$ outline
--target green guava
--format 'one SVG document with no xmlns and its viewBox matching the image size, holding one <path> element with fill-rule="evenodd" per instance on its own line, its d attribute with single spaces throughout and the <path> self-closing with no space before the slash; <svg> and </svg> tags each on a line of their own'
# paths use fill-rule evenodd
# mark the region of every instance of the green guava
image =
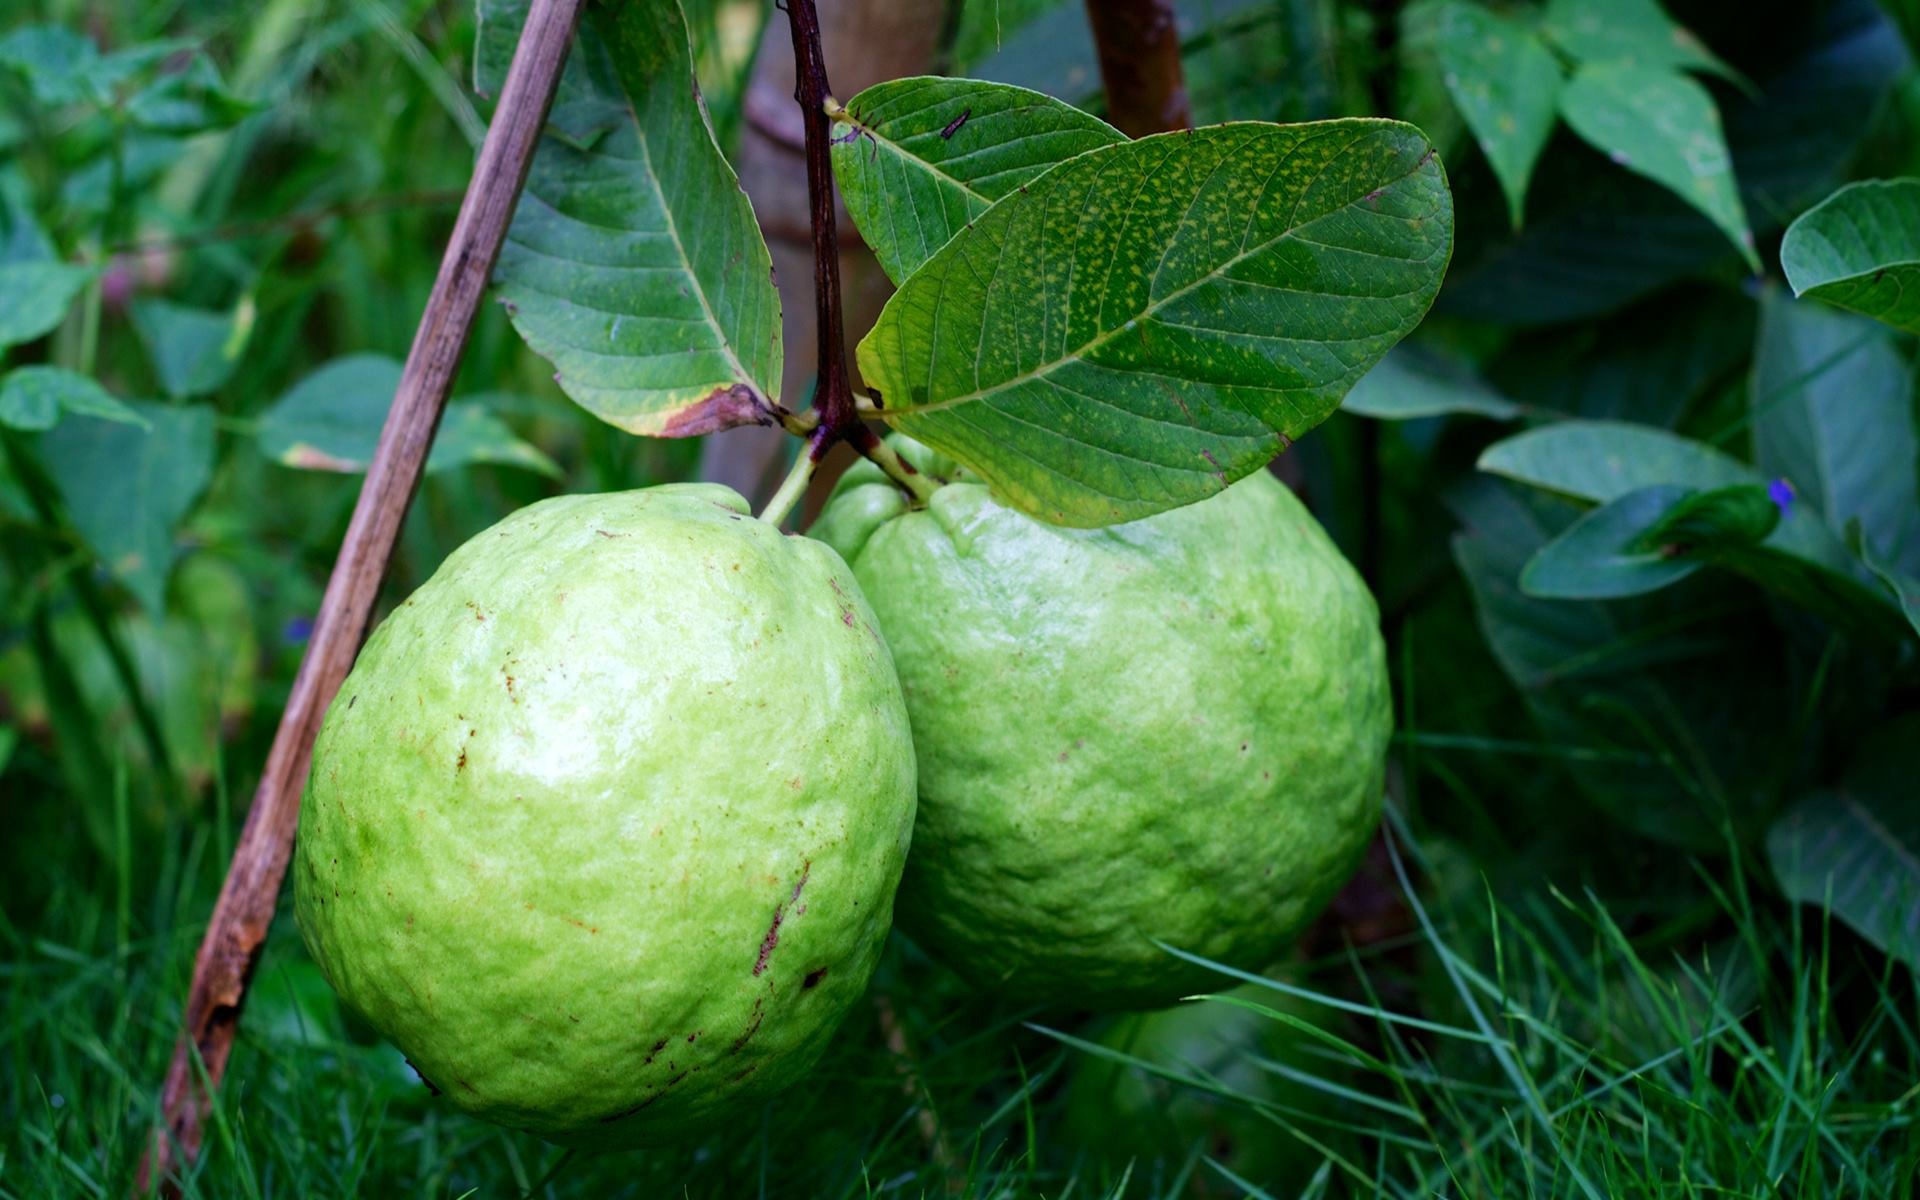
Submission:
<svg viewBox="0 0 1920 1200">
<path fill-rule="evenodd" d="M 848 473 L 813 532 L 841 552 L 871 598 L 906 692 L 919 768 L 920 805 L 912 854 L 897 904 L 904 929 L 977 986 L 1015 1000 L 1088 1008 L 1154 1008 L 1214 984 L 1217 975 L 1167 953 L 1156 941 L 1243 969 L 1266 966 L 1345 881 L 1378 822 L 1391 708 L 1376 606 L 1364 583 L 1297 499 L 1264 471 L 1207 500 L 1138 521 L 1091 531 L 1050 526 L 997 503 L 982 483 L 910 444 L 902 449 L 944 483 L 918 511 L 865 463 Z"/>
<path fill-rule="evenodd" d="M 1160 1070 L 1086 1052 L 1075 1056 L 1065 1095 L 1062 1132 L 1068 1142 L 1117 1171 L 1157 1162 L 1177 1169 L 1198 1149 L 1245 1180 L 1296 1192 L 1320 1160 L 1318 1154 L 1257 1109 L 1254 1103 L 1309 1112 L 1325 1108 L 1325 1096 L 1306 1077 L 1340 1084 L 1348 1075 L 1331 1056 L 1311 1053 L 1312 1035 L 1293 1025 L 1236 1005 L 1211 1000 L 1181 1004 L 1161 1011 L 1121 1014 L 1093 1036 L 1095 1045 Z M 1331 1009 L 1260 985 L 1246 984 L 1224 993 L 1318 1027 L 1328 1023 Z M 1209 1187 L 1215 1180 L 1201 1172 L 1191 1182 L 1193 1195 L 1244 1195 L 1243 1190 Z M 1184 1085 L 1159 1070 L 1199 1083 Z"/>
<path fill-rule="evenodd" d="M 466 1112 L 570 1146 L 615 1149 L 692 1133 L 800 1078 L 863 990 L 881 952 L 914 818 L 915 766 L 899 681 L 860 588 L 833 550 L 750 517 L 740 496 L 719 485 L 674 485 L 617 494 L 561 497 L 527 507 L 467 542 L 375 631 L 331 707 L 316 745 L 297 841 L 296 909 L 308 950 L 347 1005 L 398 1046 L 430 1085 Z"/>
</svg>

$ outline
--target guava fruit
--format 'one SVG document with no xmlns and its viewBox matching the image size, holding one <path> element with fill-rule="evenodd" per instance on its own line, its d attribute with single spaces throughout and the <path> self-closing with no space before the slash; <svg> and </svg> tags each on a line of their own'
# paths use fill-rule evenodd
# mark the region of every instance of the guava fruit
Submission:
<svg viewBox="0 0 1920 1200">
<path fill-rule="evenodd" d="M 731 489 L 696 484 L 548 500 L 523 509 L 464 544 L 375 631 L 330 708 L 316 746 L 297 839 L 296 909 L 308 950 L 347 1005 L 398 1046 L 427 1082 L 463 1111 L 570 1146 L 610 1149 L 685 1136 L 793 1082 L 807 1070 L 866 984 L 883 944 L 914 818 L 915 766 L 899 682 L 859 586 L 833 550 L 755 519 Z"/>
<path fill-rule="evenodd" d="M 975 985 L 1014 1000 L 1087 1008 L 1159 1008 L 1218 979 L 1212 972 L 1168 954 L 1156 941 L 1244 969 L 1267 965 L 1346 879 L 1378 822 L 1391 708 L 1376 606 L 1364 583 L 1297 499 L 1263 471 L 1193 505 L 1097 531 L 1050 526 L 1002 505 L 963 471 L 909 444 L 903 451 L 944 483 L 918 511 L 865 463 L 848 472 L 813 531 L 847 559 L 874 606 L 905 690 L 920 774 L 915 845 L 897 903 L 903 928 Z"/>
<path fill-rule="evenodd" d="M 1177 1169 L 1198 1149 L 1243 1179 L 1296 1192 L 1317 1164 L 1320 1156 L 1254 1107 L 1254 1103 L 1307 1111 L 1324 1108 L 1324 1095 L 1302 1076 L 1342 1083 L 1348 1074 L 1333 1056 L 1311 1054 L 1312 1036 L 1300 1028 L 1237 1005 L 1210 1000 L 1185 1003 L 1163 1010 L 1114 1016 L 1093 1035 L 1095 1045 L 1201 1084 L 1187 1085 L 1140 1065 L 1086 1052 L 1075 1055 L 1065 1095 L 1062 1132 L 1071 1145 L 1119 1171 L 1131 1165 L 1141 1174 L 1155 1161 Z M 1326 1025 L 1331 1009 L 1260 985 L 1247 984 L 1225 991 L 1225 995 L 1269 1008 L 1311 1025 Z M 1204 1172 L 1193 1177 L 1194 1194 L 1215 1195 Z M 1217 1194 L 1244 1195 L 1223 1186 Z"/>
</svg>

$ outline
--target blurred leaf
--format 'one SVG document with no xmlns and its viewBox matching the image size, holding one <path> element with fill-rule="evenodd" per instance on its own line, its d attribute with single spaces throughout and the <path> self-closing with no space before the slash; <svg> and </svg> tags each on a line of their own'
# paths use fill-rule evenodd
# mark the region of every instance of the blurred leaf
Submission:
<svg viewBox="0 0 1920 1200">
<path fill-rule="evenodd" d="M 12 345 L 31 341 L 48 333 L 61 323 L 73 301 L 94 276 L 94 269 L 53 261 L 26 261 L 0 264 L 0 295 L 7 299 L 0 307 L 0 352 Z"/>
<path fill-rule="evenodd" d="M 127 136 L 117 155 L 118 190 L 123 199 L 140 193 L 182 158 L 189 142 L 186 138 L 145 132 L 134 132 Z M 116 188 L 116 151 L 110 147 L 63 176 L 60 189 L 61 203 L 78 215 L 97 217 L 109 211 Z"/>
<path fill-rule="evenodd" d="M 1916 636 L 1920 636 L 1920 579 L 1901 571 L 1896 567 L 1879 559 L 1870 547 L 1862 544 L 1859 527 L 1857 522 L 1849 527 L 1848 542 L 1865 564 L 1867 568 L 1891 594 Z"/>
<path fill-rule="evenodd" d="M 1738 82 L 1741 76 L 1717 57 L 1694 34 L 1672 21 L 1655 0 L 1548 0 L 1542 31 L 1573 57 L 1583 62 L 1617 62 L 1654 69 L 1690 69 L 1714 73 Z"/>
<path fill-rule="evenodd" d="M 687 437 L 745 423 L 771 424 L 781 375 L 780 307 L 769 255 L 748 200 L 711 134 L 694 82 L 688 36 L 677 2 L 596 7 L 571 56 L 552 132 L 542 140 L 496 269 L 495 286 L 516 328 L 534 350 L 554 363 L 562 390 L 591 413 L 632 433 Z M 524 0 L 485 0 L 479 71 L 483 82 L 496 76 L 502 32 L 524 23 Z"/>
<path fill-rule="evenodd" d="M 1451 245 L 1451 200 L 1432 148 L 1420 131 L 1398 123 L 1354 120 L 1290 126 L 1235 124 L 1147 138 L 1083 153 L 994 206 L 944 247 L 894 295 L 858 349 L 860 370 L 889 424 L 974 469 L 1004 502 L 1044 519 L 1083 527 L 1130 520 L 1203 498 L 1257 468 L 1336 408 L 1347 389 L 1422 318 L 1437 289 Z"/>
<path fill-rule="evenodd" d="M 1904 570 L 1920 571 L 1920 440 L 1916 438 L 1911 400 L 1913 376 L 1905 355 L 1888 330 L 1864 318 L 1792 299 L 1773 289 L 1764 297 L 1750 392 L 1755 460 L 1768 477 L 1785 477 L 1797 495 L 1838 531 L 1859 519 L 1868 544 Z"/>
<path fill-rule="evenodd" d="M 257 106 L 230 91 L 212 61 L 203 53 L 195 49 L 178 68 L 164 72 L 128 100 L 124 111 L 136 127 L 159 132 L 184 135 L 229 127 L 256 111 Z"/>
<path fill-rule="evenodd" d="M 56 257 L 53 244 L 36 217 L 29 184 L 12 163 L 0 161 L 0 264 L 50 260 Z"/>
<path fill-rule="evenodd" d="M 131 307 L 131 320 L 165 392 L 178 399 L 216 391 L 231 376 L 250 337 L 256 312 L 252 296 L 244 296 L 232 311 L 197 309 L 158 299 L 138 300 Z"/>
<path fill-rule="evenodd" d="M 1523 432 L 1491 445 L 1479 458 L 1480 469 L 1582 500 L 1605 504 L 1631 492 L 1664 484 L 1705 489 L 1764 482 L 1745 464 L 1700 442 L 1654 428 L 1621 422 L 1565 421 Z"/>
<path fill-rule="evenodd" d="M 1782 268 L 1796 295 L 1816 299 L 1869 316 L 1910 333 L 1920 333 L 1920 178 L 1885 181 L 1864 181 L 1842 188 L 1792 222 L 1779 250 Z"/>
<path fill-rule="evenodd" d="M 927 76 L 888 81 L 860 92 L 839 113 L 833 127 L 832 162 L 841 195 L 862 236 L 894 283 L 900 284 L 961 229 L 993 203 L 1063 161 L 1085 151 L 1127 140 L 1107 123 L 1040 93 L 1007 85 Z"/>
<path fill-rule="evenodd" d="M 1589 318 L 1714 267 L 1728 257 L 1727 238 L 1697 210 L 1648 180 L 1612 167 L 1564 138 L 1549 146 L 1534 175 L 1525 230 L 1512 233 L 1504 209 L 1461 202 L 1459 248 L 1440 307 L 1449 312 L 1530 327 Z M 1751 19 L 1769 22 L 1769 40 L 1789 48 L 1788 62 L 1754 69 L 1761 86 L 1756 98 L 1731 97 L 1723 107 L 1724 123 L 1745 208 L 1761 232 L 1779 227 L 1785 216 L 1830 191 L 1870 128 L 1888 90 L 1912 62 L 1899 36 L 1872 0 L 1841 0 L 1815 7 L 1775 0 Z"/>
<path fill-rule="evenodd" d="M 52 25 L 29 25 L 17 28 L 0 40 L 0 66 L 11 68 L 24 80 L 36 103 L 49 108 L 77 102 L 86 96 L 85 84 L 90 70 L 101 58 L 92 40 L 65 27 Z"/>
<path fill-rule="evenodd" d="M 1766 487 L 1767 481 L 1750 467 L 1706 445 L 1660 430 L 1617 422 L 1567 421 L 1521 433 L 1488 447 L 1479 460 L 1480 469 L 1579 499 L 1605 505 L 1633 491 L 1664 484 L 1709 491 L 1738 486 Z M 1861 562 L 1817 516 L 1791 503 L 1764 546 L 1771 554 L 1725 557 L 1724 563 L 1843 628 L 1886 640 L 1898 640 L 1903 636 L 1898 617 Z"/>
<path fill-rule="evenodd" d="M 1446 88 L 1486 156 L 1505 193 L 1513 225 L 1520 227 L 1527 187 L 1536 162 L 1555 126 L 1563 72 L 1552 53 L 1528 25 L 1467 0 L 1454 0 L 1436 12 L 1432 47 L 1440 63 Z"/>
<path fill-rule="evenodd" d="M 1522 416 L 1522 408 L 1501 396 L 1466 367 L 1425 346 L 1405 342 L 1391 349 L 1376 366 L 1355 383 L 1340 405 L 1348 413 L 1379 419 L 1404 420 L 1456 413 L 1474 414 L 1500 420 L 1512 420 Z"/>
<path fill-rule="evenodd" d="M 403 370 L 400 362 L 378 355 L 357 355 L 334 360 L 305 377 L 262 414 L 256 436 L 262 454 L 290 467 L 341 472 L 363 472 L 372 458 Z M 425 466 L 430 473 L 479 462 L 518 466 L 557 478 L 560 469 L 541 451 L 520 439 L 492 412 L 468 399 L 449 403 Z"/>
<path fill-rule="evenodd" d="M 139 414 L 109 393 L 94 380 L 64 368 L 41 365 L 15 369 L 0 382 L 0 424 L 23 430 L 46 430 L 58 423 L 62 411 L 79 415 L 138 424 L 144 423 Z"/>
<path fill-rule="evenodd" d="M 1769 861 L 1785 895 L 1800 903 L 1826 908 L 1883 951 L 1920 970 L 1920 803 L 1916 803 L 1916 781 L 1920 781 L 1920 718 L 1908 714 L 1868 735 L 1838 789 L 1813 793 L 1796 802 L 1770 829 L 1766 843 Z"/>
<path fill-rule="evenodd" d="M 1549 599 L 1611 599 L 1653 591 L 1686 577 L 1703 565 L 1698 558 L 1666 556 L 1656 547 L 1642 546 L 1644 535 L 1688 489 L 1671 485 L 1661 485 L 1630 492 L 1581 516 L 1563 532 L 1540 548 L 1521 571 L 1520 586 L 1528 595 Z"/>
<path fill-rule="evenodd" d="M 1750 829 L 1769 812 L 1780 781 L 1810 753 L 1804 736 L 1793 731 L 1793 712 L 1777 698 L 1791 691 L 1778 638 L 1762 612 L 1707 573 L 1646 597 L 1604 603 L 1536 598 L 1521 590 L 1517 579 L 1527 562 L 1577 518 L 1577 510 L 1550 497 L 1476 475 L 1447 497 L 1463 527 L 1453 541 L 1454 558 L 1469 585 L 1480 626 L 1494 657 L 1521 692 L 1547 744 L 1580 749 L 1557 760 L 1596 806 L 1639 834 L 1705 851 L 1725 848 L 1722 815 L 1731 816 L 1736 831 Z"/>
<path fill-rule="evenodd" d="M 1619 165 L 1656 181 L 1708 216 L 1737 245 L 1754 270 L 1760 266 L 1733 172 L 1732 163 L 1713 98 L 1699 83 L 1672 71 L 1610 63 L 1580 67 L 1560 94 L 1561 112 L 1575 132 Z"/>
<path fill-rule="evenodd" d="M 162 612 L 165 587 L 175 554 L 173 531 L 210 479 L 214 447 L 214 412 L 206 406 L 175 406 L 132 401 L 129 406 L 147 426 L 75 416 L 44 435 L 40 448 L 74 525 L 106 566 L 152 614 Z"/>
</svg>

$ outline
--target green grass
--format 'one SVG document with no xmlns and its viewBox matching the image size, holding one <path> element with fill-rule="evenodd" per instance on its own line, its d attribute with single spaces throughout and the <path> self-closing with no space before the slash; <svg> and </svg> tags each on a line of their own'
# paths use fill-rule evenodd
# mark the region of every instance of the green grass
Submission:
<svg viewBox="0 0 1920 1200">
<path fill-rule="evenodd" d="M 395 1054 L 343 1020 L 284 919 L 275 930 L 189 1196 L 1231 1196 L 1641 1196 L 1912 1195 L 1920 1154 L 1910 1109 L 1920 1090 L 1920 1032 L 1913 983 L 1849 935 L 1754 896 L 1732 865 L 1697 865 L 1682 916 L 1629 932 L 1606 901 L 1541 885 L 1500 900 L 1438 840 L 1422 848 L 1396 819 L 1394 870 L 1418 879 L 1408 933 L 1291 966 L 1281 980 L 1222 973 L 1223 992 L 1244 980 L 1257 986 L 1202 1003 L 1258 1015 L 1230 1058 L 1137 1053 L 1100 1018 L 1070 1011 L 1013 1011 L 977 1000 L 897 937 L 873 989 L 810 1082 L 702 1143 L 606 1157 L 578 1156 L 458 1116 L 414 1080 Z M 126 1196 L 179 1018 L 187 973 L 224 857 L 223 823 L 188 814 L 132 838 L 124 818 L 111 854 L 11 857 L 10 910 L 0 914 L 0 1099 L 5 1120 L 0 1197 Z M 22 846 L 41 848 L 56 820 L 24 814 Z M 1114 1066 L 1154 1103 L 1114 1104 Z M 880 1005 L 897 1017 L 891 1048 Z"/>
</svg>

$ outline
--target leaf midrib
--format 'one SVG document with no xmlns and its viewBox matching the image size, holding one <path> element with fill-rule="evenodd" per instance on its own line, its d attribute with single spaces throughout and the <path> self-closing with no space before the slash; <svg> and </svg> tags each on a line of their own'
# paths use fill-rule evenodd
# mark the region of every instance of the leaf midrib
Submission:
<svg viewBox="0 0 1920 1200">
<path fill-rule="evenodd" d="M 1272 247 L 1327 218 L 1350 209 L 1354 201 L 1348 201 L 1305 222 L 1290 226 L 1274 236 L 1222 262 L 1216 269 L 1154 301 L 1126 320 L 1100 333 L 1073 351 L 1022 375 L 970 393 L 924 404 L 881 410 L 884 417 L 915 416 L 978 401 L 1031 381 L 1043 379 L 1066 365 L 1084 360 L 1087 355 L 1126 331 L 1132 325 L 1150 317 L 1170 303 L 1223 275 L 1241 262 Z M 1433 157 L 1430 150 L 1408 171 L 1384 184 L 1377 190 L 1383 193 L 1418 175 Z M 1316 184 L 1326 168 L 1325 164 L 1300 190 L 1303 195 Z"/>
</svg>

